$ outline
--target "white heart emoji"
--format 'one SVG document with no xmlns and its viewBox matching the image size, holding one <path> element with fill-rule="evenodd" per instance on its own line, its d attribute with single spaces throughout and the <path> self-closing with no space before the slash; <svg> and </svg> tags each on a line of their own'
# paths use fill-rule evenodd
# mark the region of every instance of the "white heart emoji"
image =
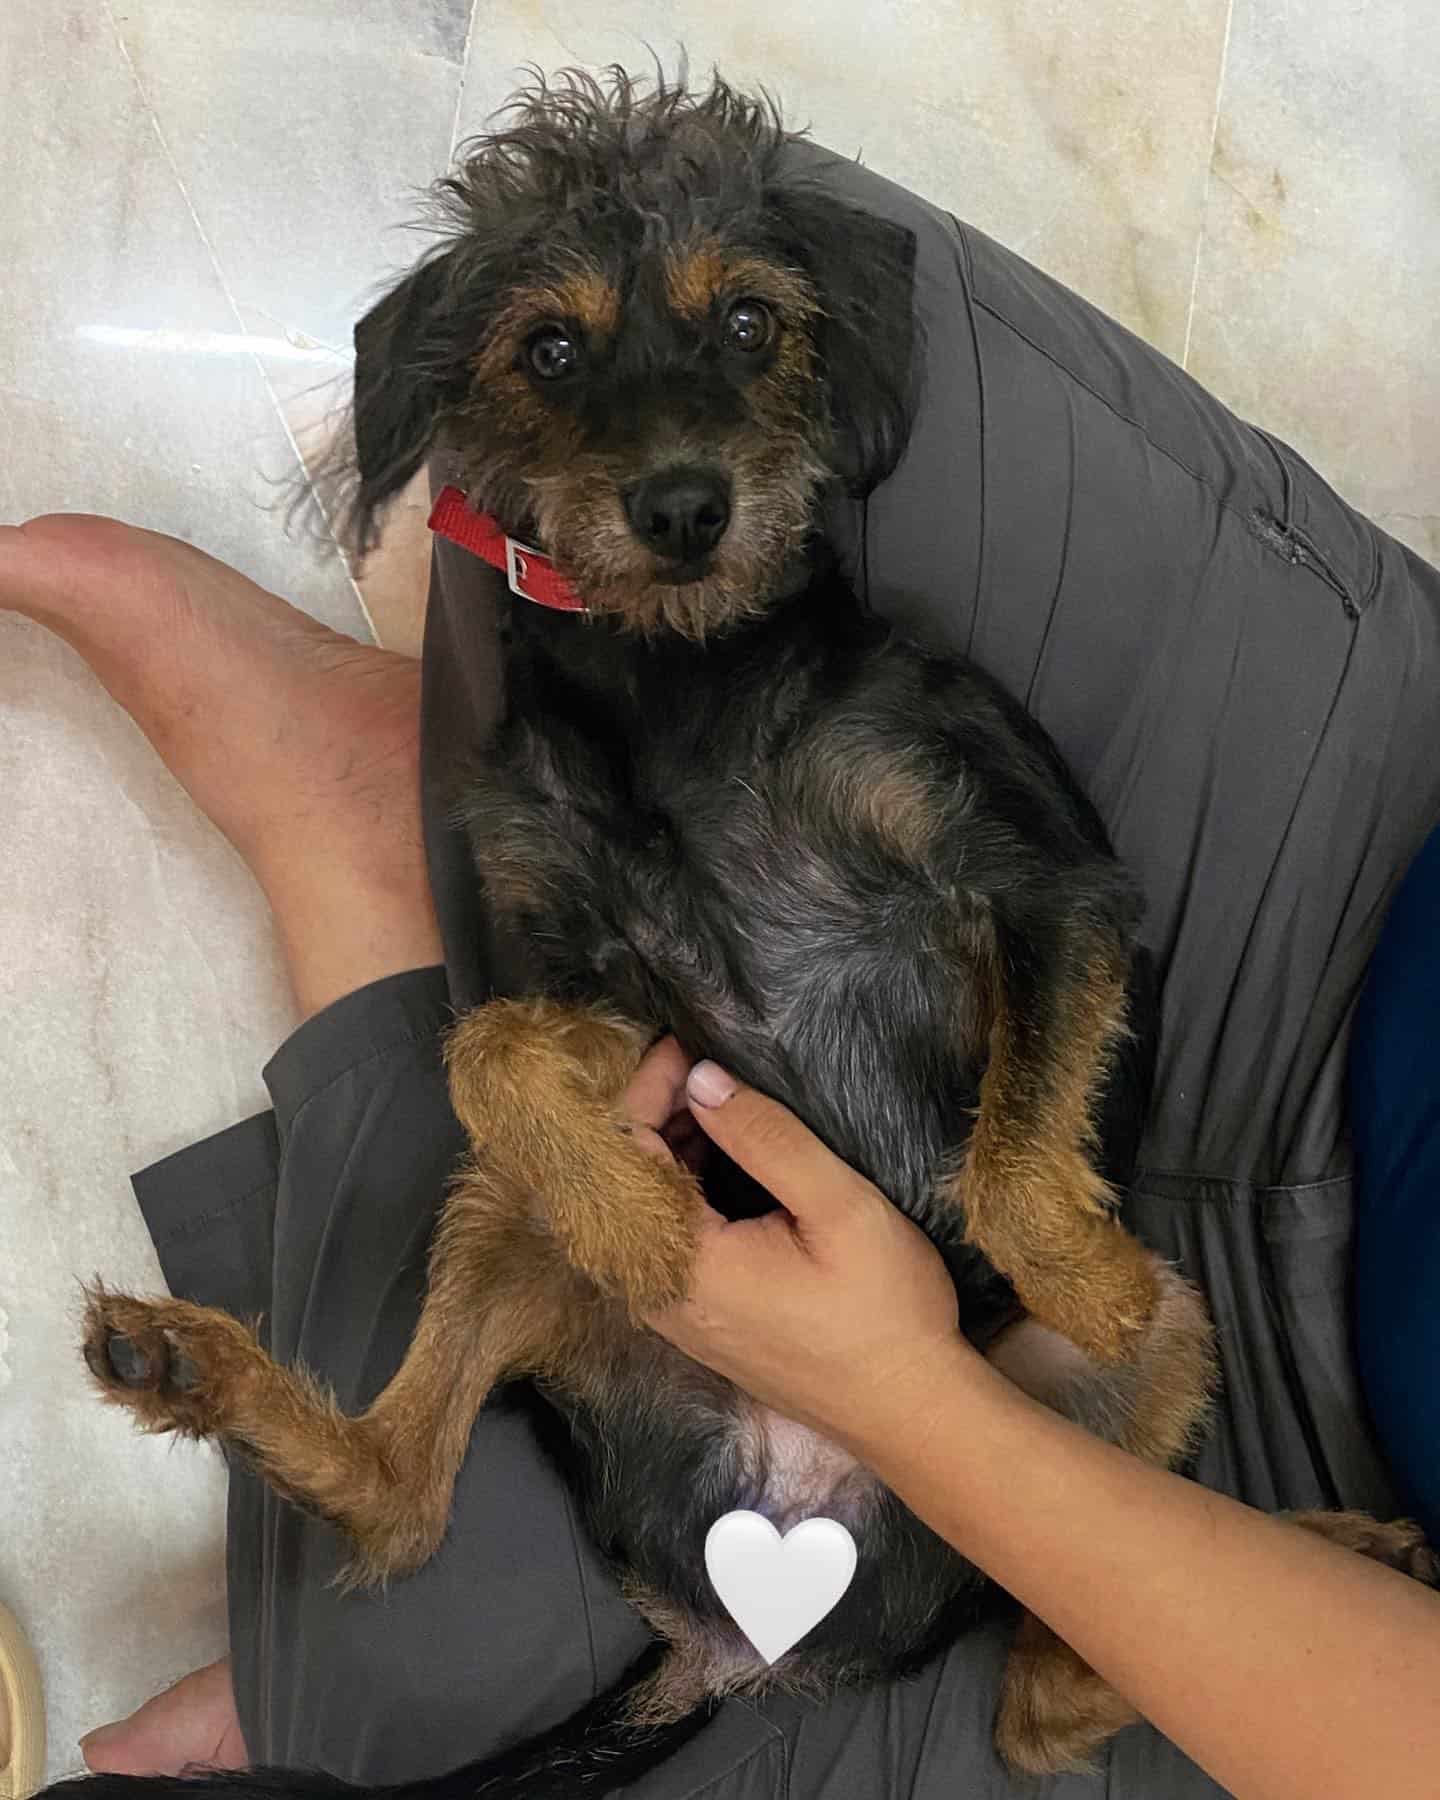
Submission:
<svg viewBox="0 0 1440 1800">
<path fill-rule="evenodd" d="M 857 1565 L 857 1550 L 850 1532 L 837 1521 L 821 1517 L 804 1520 L 782 1537 L 768 1519 L 748 1510 L 736 1510 L 723 1516 L 710 1527 L 705 1543 L 705 1561 L 712 1585 L 729 1614 L 767 1664 L 772 1664 L 835 1608 L 851 1583 Z"/>
</svg>

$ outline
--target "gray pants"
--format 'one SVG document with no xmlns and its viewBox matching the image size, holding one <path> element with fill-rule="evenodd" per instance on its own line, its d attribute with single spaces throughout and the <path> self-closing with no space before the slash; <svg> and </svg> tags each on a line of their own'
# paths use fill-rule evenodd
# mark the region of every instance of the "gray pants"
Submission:
<svg viewBox="0 0 1440 1800">
<path fill-rule="evenodd" d="M 1156 1102 L 1126 1214 L 1130 1226 L 1202 1284 L 1217 1321 L 1226 1392 L 1198 1479 L 1265 1509 L 1343 1505 L 1397 1511 L 1362 1411 L 1349 1340 L 1350 1173 L 1341 1079 L 1350 1012 L 1392 888 L 1440 813 L 1440 576 L 1343 504 L 1292 450 L 1235 419 L 1163 358 L 1015 257 L 878 177 L 837 164 L 822 176 L 916 235 L 916 309 L 926 348 L 924 396 L 905 462 L 864 506 L 837 505 L 828 526 L 869 603 L 922 638 L 971 653 L 1037 713 L 1093 798 L 1150 901 L 1146 936 L 1162 975 L 1162 1033 Z M 305 1359 L 351 1406 L 365 1403 L 400 1361 L 416 1314 L 426 1241 L 458 1141 L 435 1049 L 448 1007 L 474 1004 L 505 974 L 441 798 L 451 752 L 484 739 L 499 703 L 495 632 L 498 577 L 459 548 L 438 545 L 426 644 L 427 837 L 448 968 L 398 977 L 349 997 L 303 1027 L 266 1072 L 276 1109 L 146 1172 L 136 1186 L 175 1291 L 267 1317 L 272 1351 Z M 231 1481 L 230 1596 L 237 1693 L 252 1754 L 375 1782 L 440 1771 L 537 1732 L 610 1684 L 645 1640 L 577 1525 L 544 1449 L 545 1419 L 517 1393 L 486 1408 L 461 1479 L 450 1538 L 434 1564 L 382 1596 L 335 1593 L 340 1544 L 236 1471 Z M 833 1800 L 1203 1796 L 1219 1790 L 1147 1726 L 1121 1733 L 1093 1777 L 1011 1783 L 989 1745 L 1005 1630 L 968 1636 L 919 1678 L 816 1706 L 734 1703 L 634 1795 Z"/>
<path fill-rule="evenodd" d="M 579 1530 L 566 1491 L 543 1454 L 543 1426 L 528 1395 L 513 1391 L 485 1408 L 457 1489 L 452 1528 L 436 1560 L 385 1594 L 340 1594 L 330 1584 L 345 1559 L 339 1535 L 300 1516 L 243 1467 L 232 1467 L 228 1532 L 231 1641 L 242 1726 L 256 1761 L 322 1767 L 359 1781 L 391 1781 L 444 1770 L 556 1724 L 617 1677 L 648 1639 Z M 437 1038 L 452 1009 L 442 969 L 395 976 L 346 997 L 301 1027 L 264 1071 L 274 1107 L 137 1175 L 136 1192 L 173 1291 L 248 1315 L 263 1313 L 268 1347 L 283 1359 L 299 1358 L 334 1387 L 342 1407 L 364 1407 L 402 1359 L 418 1309 L 429 1230 L 462 1135 L 449 1108 Z M 874 1800 L 889 1794 L 938 1799 L 1014 1792 L 990 1749 L 990 1726 L 1009 1628 L 995 1623 L 965 1640 L 917 1679 L 815 1707 L 731 1703 L 702 1735 L 636 1791 L 670 1800 L 704 1792 L 739 1799 Z M 1132 1731 L 1120 1748 L 1130 1757 L 1173 1756 L 1151 1732 Z M 1092 1781 L 1063 1781 L 1022 1791 L 1067 1796 L 1105 1792 Z M 1136 1787 L 1138 1793 L 1217 1791 L 1186 1763 L 1192 1787 Z"/>
</svg>

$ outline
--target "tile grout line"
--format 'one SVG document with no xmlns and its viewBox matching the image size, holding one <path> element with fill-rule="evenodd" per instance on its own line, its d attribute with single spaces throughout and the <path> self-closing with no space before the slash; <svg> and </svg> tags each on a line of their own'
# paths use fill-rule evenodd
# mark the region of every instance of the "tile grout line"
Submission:
<svg viewBox="0 0 1440 1800">
<path fill-rule="evenodd" d="M 1184 340 L 1180 364 L 1183 369 L 1188 369 L 1209 197 L 1221 113 L 1236 0 L 1228 0 L 1220 63 L 1217 79 L 1216 95 L 1201 203 Z"/>
<path fill-rule="evenodd" d="M 205 229 L 159 119 L 158 112 L 150 100 L 118 24 L 110 0 L 101 0 L 103 11 L 157 141 L 227 305 L 242 337 L 251 338 L 243 314 L 228 282 L 213 243 Z M 335 531 L 334 525 L 309 472 L 296 437 L 285 415 L 270 377 L 259 354 L 252 350 L 250 356 L 312 499 L 325 526 L 326 533 L 341 562 L 349 586 L 374 643 L 379 643 L 374 622 Z"/>
<path fill-rule="evenodd" d="M 467 82 L 473 38 L 480 0 L 471 0 L 466 32 L 462 53 L 456 100 L 452 121 L 445 171 L 447 174 L 453 163 L 458 140 L 461 113 Z"/>
</svg>

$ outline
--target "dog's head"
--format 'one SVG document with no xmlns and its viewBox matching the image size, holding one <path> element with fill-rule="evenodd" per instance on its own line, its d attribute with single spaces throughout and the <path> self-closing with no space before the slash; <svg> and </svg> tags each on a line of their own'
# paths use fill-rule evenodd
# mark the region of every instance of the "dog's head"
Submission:
<svg viewBox="0 0 1440 1800">
<path fill-rule="evenodd" d="M 382 504 L 409 479 L 439 436 L 458 455 L 471 499 L 547 551 L 592 607 L 645 631 L 664 626 L 696 636 L 762 608 L 808 534 L 818 491 L 834 478 L 861 492 L 889 473 L 905 444 L 911 359 L 911 239 L 896 227 L 847 206 L 784 153 L 789 140 L 771 103 L 743 97 L 718 80 L 702 95 L 662 81 L 643 89 L 617 69 L 603 82 L 572 72 L 519 94 L 501 129 L 473 143 L 460 171 L 436 190 L 448 230 L 440 246 L 379 305 L 356 336 L 354 536 L 368 548 Z"/>
</svg>

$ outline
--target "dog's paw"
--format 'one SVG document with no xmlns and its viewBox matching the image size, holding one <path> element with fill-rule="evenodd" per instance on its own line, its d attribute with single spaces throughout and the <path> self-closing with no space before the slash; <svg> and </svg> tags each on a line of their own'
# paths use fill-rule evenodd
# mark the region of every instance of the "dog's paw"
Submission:
<svg viewBox="0 0 1440 1800">
<path fill-rule="evenodd" d="M 1408 1519 L 1381 1521 L 1361 1512 L 1304 1511 L 1279 1515 L 1290 1523 L 1324 1537 L 1343 1548 L 1381 1562 L 1403 1574 L 1431 1586 L 1440 1586 L 1440 1555 L 1431 1547 L 1419 1525 Z"/>
<path fill-rule="evenodd" d="M 1157 1260 L 1115 1222 L 1098 1220 L 1086 1249 L 1094 1252 L 1072 1267 L 1033 1262 L 1018 1273 L 1007 1270 L 1027 1311 L 1104 1367 L 1132 1363 L 1141 1353 L 1148 1333 L 1153 1329 L 1161 1298 L 1157 1273 Z"/>
<path fill-rule="evenodd" d="M 227 1386 L 251 1357 L 263 1355 L 250 1330 L 227 1314 L 179 1301 L 137 1299 L 95 1287 L 87 1292 L 82 1354 L 102 1397 L 129 1410 L 147 1431 L 173 1430 L 203 1438 L 224 1431 L 228 1419 Z"/>
</svg>

